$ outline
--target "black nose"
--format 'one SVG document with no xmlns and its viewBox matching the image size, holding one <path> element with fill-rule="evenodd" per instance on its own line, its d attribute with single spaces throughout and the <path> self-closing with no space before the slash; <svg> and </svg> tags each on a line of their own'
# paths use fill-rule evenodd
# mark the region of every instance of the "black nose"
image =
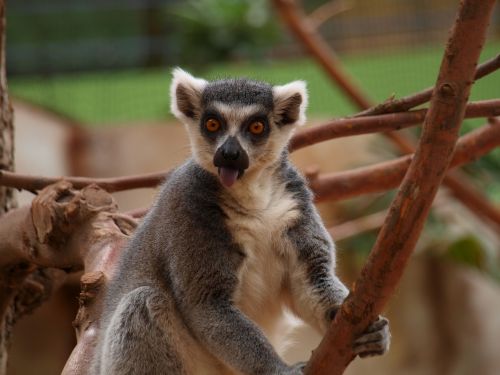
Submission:
<svg viewBox="0 0 500 375">
<path fill-rule="evenodd" d="M 238 141 L 236 137 L 231 136 L 222 144 L 216 152 L 214 156 L 214 165 L 217 167 L 227 167 L 236 169 L 240 170 L 244 170 L 248 168 L 249 164 L 249 159 L 247 154 Z"/>
<path fill-rule="evenodd" d="M 223 149 L 222 151 L 222 157 L 228 160 L 234 160 L 238 159 L 240 153 L 238 149 L 228 148 L 230 149 Z"/>
<path fill-rule="evenodd" d="M 225 143 L 221 146 L 221 149 L 222 157 L 227 160 L 237 160 L 240 155 L 240 151 L 241 147 L 238 141 L 235 137 L 232 136 L 227 139 Z"/>
</svg>

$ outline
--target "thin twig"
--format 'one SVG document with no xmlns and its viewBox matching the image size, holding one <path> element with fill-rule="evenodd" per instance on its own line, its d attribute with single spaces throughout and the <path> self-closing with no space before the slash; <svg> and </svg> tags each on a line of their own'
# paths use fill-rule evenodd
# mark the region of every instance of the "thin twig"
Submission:
<svg viewBox="0 0 500 375">
<path fill-rule="evenodd" d="M 334 226 L 328 229 L 328 230 L 332 237 L 337 241 L 341 241 L 341 240 L 356 236 L 362 233 L 374 230 L 380 228 L 383 224 L 388 211 L 384 210 L 379 212 L 351 220 Z"/>
<path fill-rule="evenodd" d="M 114 192 L 142 188 L 154 188 L 167 179 L 171 171 L 147 174 L 110 178 L 71 177 L 67 176 L 54 177 L 38 176 L 16 173 L 0 170 L 0 185 L 13 187 L 18 189 L 22 189 L 34 192 L 42 189 L 50 185 L 62 180 L 70 182 L 74 188 L 79 189 L 92 184 L 96 185 L 109 192 Z"/>
<path fill-rule="evenodd" d="M 354 117 L 370 116 L 379 114 L 401 112 L 407 111 L 429 101 L 431 98 L 434 87 L 430 87 L 422 91 L 399 99 L 392 99 L 367 109 L 353 116 Z M 478 80 L 500 68 L 500 53 L 498 55 L 478 66 L 475 75 L 475 80 Z"/>
<path fill-rule="evenodd" d="M 352 9 L 353 5 L 353 1 L 345 0 L 331 0 L 326 3 L 320 6 L 316 9 L 308 16 L 307 21 L 311 27 L 315 29 L 319 28 L 322 24 L 331 18 L 339 14 L 348 10 Z"/>
</svg>

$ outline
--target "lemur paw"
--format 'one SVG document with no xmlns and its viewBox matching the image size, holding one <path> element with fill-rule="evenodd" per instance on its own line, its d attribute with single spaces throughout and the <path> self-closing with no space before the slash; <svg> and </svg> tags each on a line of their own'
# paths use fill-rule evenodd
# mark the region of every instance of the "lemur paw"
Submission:
<svg viewBox="0 0 500 375">
<path fill-rule="evenodd" d="M 367 330 L 359 337 L 354 341 L 353 348 L 354 353 L 363 358 L 377 355 L 381 355 L 388 351 L 390 345 L 391 337 L 389 329 L 389 321 L 384 317 L 380 316 L 377 320 L 369 326 Z"/>
</svg>

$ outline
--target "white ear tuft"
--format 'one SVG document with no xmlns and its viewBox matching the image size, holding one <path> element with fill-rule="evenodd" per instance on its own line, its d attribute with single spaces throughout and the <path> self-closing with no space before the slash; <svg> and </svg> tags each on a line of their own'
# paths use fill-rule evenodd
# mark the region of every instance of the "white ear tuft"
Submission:
<svg viewBox="0 0 500 375">
<path fill-rule="evenodd" d="M 171 103 L 171 111 L 179 120 L 194 120 L 199 114 L 199 110 L 201 103 L 201 96 L 204 89 L 207 84 L 207 81 L 193 76 L 180 68 L 175 68 L 172 73 L 173 77 L 170 89 Z"/>
<path fill-rule="evenodd" d="M 294 81 L 284 85 L 273 87 L 273 95 L 275 108 L 275 112 L 278 117 L 280 125 L 294 124 L 299 125 L 303 125 L 307 119 L 305 114 L 308 103 L 307 85 L 305 81 Z"/>
</svg>

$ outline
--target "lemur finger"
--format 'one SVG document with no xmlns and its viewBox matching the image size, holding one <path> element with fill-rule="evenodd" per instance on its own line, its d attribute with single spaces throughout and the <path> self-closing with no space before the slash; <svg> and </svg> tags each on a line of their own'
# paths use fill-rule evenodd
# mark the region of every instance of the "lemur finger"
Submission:
<svg viewBox="0 0 500 375">
<path fill-rule="evenodd" d="M 382 341 L 386 338 L 387 334 L 387 332 L 379 331 L 376 332 L 368 333 L 361 336 L 354 341 L 354 346 L 360 345 L 365 343 L 369 343 Z"/>
<path fill-rule="evenodd" d="M 355 345 L 353 349 L 354 354 L 356 354 L 362 357 L 370 355 L 384 354 L 387 351 L 389 346 L 389 342 L 385 340 L 381 341 L 371 342 Z"/>
<path fill-rule="evenodd" d="M 386 326 L 388 326 L 389 323 L 388 319 L 382 316 L 379 316 L 377 320 L 370 325 L 364 333 L 374 332 L 379 330 Z"/>
<path fill-rule="evenodd" d="M 380 351 L 364 352 L 359 354 L 360 359 L 361 358 L 364 358 L 374 356 L 382 355 L 387 351 L 385 350 L 378 350 Z"/>
</svg>

